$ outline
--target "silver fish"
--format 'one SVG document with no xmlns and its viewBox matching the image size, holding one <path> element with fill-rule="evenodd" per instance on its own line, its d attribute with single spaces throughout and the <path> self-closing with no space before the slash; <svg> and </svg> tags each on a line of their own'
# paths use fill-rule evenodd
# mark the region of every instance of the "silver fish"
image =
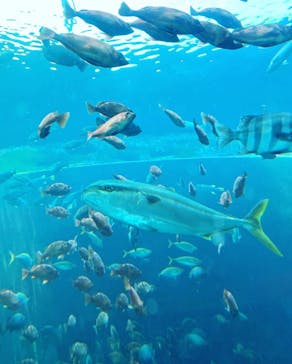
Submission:
<svg viewBox="0 0 292 364">
<path fill-rule="evenodd" d="M 269 113 L 256 116 L 246 116 L 242 118 L 238 128 L 234 131 L 222 125 L 218 124 L 217 130 L 219 135 L 220 146 L 223 147 L 234 140 L 238 140 L 244 145 L 244 153 L 254 153 L 260 155 L 264 158 L 274 158 L 278 154 L 288 153 L 292 151 L 292 113 L 287 113 L 284 112 L 280 113 Z"/>
<path fill-rule="evenodd" d="M 262 229 L 260 220 L 268 204 L 268 200 L 262 200 L 255 207 L 245 218 L 237 218 L 229 216 L 200 204 L 192 200 L 167 189 L 152 185 L 131 181 L 107 180 L 103 180 L 90 185 L 84 190 L 82 195 L 84 202 L 93 208 L 98 210 L 108 216 L 126 224 L 135 226 L 141 229 L 166 233 L 194 235 L 210 239 L 214 233 L 228 231 L 240 227 L 244 228 L 259 240 L 276 254 L 282 257 L 282 254 Z"/>
<path fill-rule="evenodd" d="M 267 68 L 267 72 L 272 72 L 279 68 L 280 66 L 286 62 L 291 55 L 292 53 L 292 41 L 289 41 L 281 47 L 273 57 L 270 62 Z"/>
</svg>

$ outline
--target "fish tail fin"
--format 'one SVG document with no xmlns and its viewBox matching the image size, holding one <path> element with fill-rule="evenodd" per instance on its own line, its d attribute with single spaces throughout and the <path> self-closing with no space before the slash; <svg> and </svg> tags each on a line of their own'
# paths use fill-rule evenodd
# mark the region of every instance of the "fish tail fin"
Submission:
<svg viewBox="0 0 292 364">
<path fill-rule="evenodd" d="M 15 254 L 11 251 L 9 251 L 10 261 L 9 260 L 9 265 L 11 265 L 15 260 Z"/>
<path fill-rule="evenodd" d="M 81 60 L 76 64 L 76 65 L 81 72 L 83 72 L 86 68 L 88 65 L 87 63 Z"/>
<path fill-rule="evenodd" d="M 174 243 L 169 239 L 168 242 L 168 248 L 171 248 L 172 247 Z"/>
<path fill-rule="evenodd" d="M 219 145 L 221 149 L 234 140 L 238 139 L 237 138 L 236 132 L 222 124 L 216 123 L 215 127 L 219 137 Z"/>
<path fill-rule="evenodd" d="M 261 201 L 246 215 L 245 219 L 248 224 L 244 226 L 248 231 L 268 248 L 272 251 L 277 255 L 282 257 L 283 255 L 279 249 L 277 247 L 265 233 L 262 228 L 261 221 L 261 219 L 265 211 L 268 204 L 269 199 L 265 199 Z"/>
<path fill-rule="evenodd" d="M 26 279 L 27 278 L 29 274 L 29 270 L 24 268 L 23 270 L 22 268 L 22 280 Z"/>
<path fill-rule="evenodd" d="M 64 128 L 66 125 L 70 116 L 70 112 L 66 112 L 64 113 L 59 115 L 56 121 L 60 127 Z"/>
<path fill-rule="evenodd" d="M 89 305 L 92 301 L 91 296 L 90 295 L 86 293 L 84 296 L 84 302 L 85 306 Z"/>
<path fill-rule="evenodd" d="M 62 0 L 62 4 L 64 16 L 68 19 L 70 19 L 76 16 L 76 12 L 69 4 L 67 0 Z"/>
<path fill-rule="evenodd" d="M 191 5 L 190 8 L 190 14 L 194 16 L 198 15 L 198 11 L 196 11 Z"/>
<path fill-rule="evenodd" d="M 41 40 L 50 39 L 54 39 L 56 35 L 56 33 L 52 30 L 49 28 L 45 27 L 41 27 L 40 29 L 40 33 L 39 38 Z"/>
<path fill-rule="evenodd" d="M 91 104 L 88 102 L 86 102 L 86 105 L 87 111 L 90 115 L 91 114 L 95 112 L 96 112 L 96 110 L 95 106 Z"/>
<path fill-rule="evenodd" d="M 168 264 L 171 265 L 173 262 L 173 258 L 172 258 L 168 256 L 169 262 Z"/>
<path fill-rule="evenodd" d="M 135 11 L 134 11 L 124 2 L 122 2 L 119 10 L 119 15 L 126 16 L 130 16 L 134 15 Z"/>
<path fill-rule="evenodd" d="M 123 250 L 123 256 L 121 257 L 126 258 L 127 256 L 127 251 L 125 250 Z"/>
<path fill-rule="evenodd" d="M 91 138 L 92 140 L 93 134 L 92 132 L 88 132 L 87 135 L 87 140 L 88 142 Z"/>
</svg>

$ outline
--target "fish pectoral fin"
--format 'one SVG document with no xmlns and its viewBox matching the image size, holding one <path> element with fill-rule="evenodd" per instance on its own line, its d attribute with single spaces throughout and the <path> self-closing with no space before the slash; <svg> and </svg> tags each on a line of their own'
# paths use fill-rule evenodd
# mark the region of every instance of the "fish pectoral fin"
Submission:
<svg viewBox="0 0 292 364">
<path fill-rule="evenodd" d="M 203 239 L 210 240 L 212 239 L 212 234 L 206 234 L 201 236 Z"/>
<path fill-rule="evenodd" d="M 277 135 L 276 135 L 278 139 L 285 141 L 287 141 L 291 142 L 292 140 L 292 135 L 291 131 L 290 133 L 286 133 L 282 132 L 281 133 L 277 133 Z"/>
<path fill-rule="evenodd" d="M 152 204 L 156 203 L 160 201 L 160 198 L 156 196 L 147 194 L 144 194 L 144 195 L 146 198 L 148 202 L 148 203 Z"/>
</svg>

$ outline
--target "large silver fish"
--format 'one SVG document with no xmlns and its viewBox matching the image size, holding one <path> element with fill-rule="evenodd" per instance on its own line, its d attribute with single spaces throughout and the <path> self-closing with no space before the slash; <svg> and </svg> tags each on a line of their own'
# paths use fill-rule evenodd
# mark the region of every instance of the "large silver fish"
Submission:
<svg viewBox="0 0 292 364">
<path fill-rule="evenodd" d="M 292 113 L 286 113 L 269 113 L 256 116 L 252 115 L 243 117 L 236 131 L 234 131 L 220 124 L 216 128 L 219 135 L 220 146 L 223 147 L 234 140 L 238 140 L 244 145 L 244 153 L 254 153 L 260 155 L 265 158 L 273 158 L 278 154 L 292 152 Z"/>
<path fill-rule="evenodd" d="M 162 187 L 126 180 L 127 181 L 115 180 L 101 180 L 87 187 L 83 192 L 83 198 L 86 204 L 112 218 L 124 223 L 141 229 L 166 233 L 194 235 L 210 239 L 212 235 L 221 232 L 229 231 L 235 228 L 241 227 L 247 230 L 277 255 L 282 256 L 282 254 L 262 229 L 260 220 L 268 204 L 268 200 L 264 200 L 258 203 L 254 209 L 244 218 L 237 218 L 229 216 L 200 204 L 194 201 Z"/>
</svg>

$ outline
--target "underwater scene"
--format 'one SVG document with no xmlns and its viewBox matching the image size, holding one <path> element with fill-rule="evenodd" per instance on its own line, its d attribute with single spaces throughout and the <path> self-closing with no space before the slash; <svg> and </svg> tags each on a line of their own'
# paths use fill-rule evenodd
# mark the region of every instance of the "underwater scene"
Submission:
<svg viewBox="0 0 292 364">
<path fill-rule="evenodd" d="M 1 79 L 0 220 L 1 247 L 0 278 L 0 356 L 2 364 L 258 364 L 291 363 L 292 311 L 292 256 L 290 224 L 292 220 L 292 173 L 291 163 L 292 141 L 292 3 L 288 0 L 180 0 L 110 0 L 106 1 L 76 0 L 25 1 L 9 0 L 0 15 L 0 75 Z"/>
</svg>

